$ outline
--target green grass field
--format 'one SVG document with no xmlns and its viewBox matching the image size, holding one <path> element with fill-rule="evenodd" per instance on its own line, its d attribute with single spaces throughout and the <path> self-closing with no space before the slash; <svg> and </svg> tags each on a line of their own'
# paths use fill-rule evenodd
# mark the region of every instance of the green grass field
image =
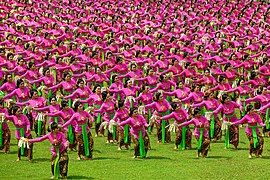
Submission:
<svg viewBox="0 0 270 180">
<path fill-rule="evenodd" d="M 105 137 L 95 137 L 94 159 L 92 161 L 76 160 L 77 152 L 69 152 L 69 164 L 68 179 L 140 179 L 144 178 L 151 179 L 216 179 L 268 179 L 267 173 L 270 168 L 268 167 L 270 156 L 270 151 L 269 139 L 265 137 L 265 143 L 263 157 L 259 158 L 248 159 L 248 141 L 244 133 L 244 128 L 241 128 L 239 150 L 228 149 L 224 149 L 224 142 L 212 143 L 208 158 L 196 158 L 196 141 L 193 137 L 193 149 L 184 151 L 180 150 L 174 150 L 174 142 L 167 144 L 158 144 L 156 135 L 151 135 L 151 142 L 152 150 L 149 151 L 147 159 L 133 159 L 133 149 L 118 151 L 116 145 L 105 143 Z M 12 142 L 10 154 L 6 154 L 0 153 L 0 179 L 48 179 L 51 177 L 50 170 L 50 160 L 51 156 L 49 151 L 50 145 L 48 141 L 38 143 L 34 145 L 34 156 L 32 164 L 24 156 L 20 162 L 16 162 L 17 156 L 17 144 L 15 138 L 13 129 L 12 134 Z M 174 133 L 172 140 L 174 141 Z"/>
</svg>

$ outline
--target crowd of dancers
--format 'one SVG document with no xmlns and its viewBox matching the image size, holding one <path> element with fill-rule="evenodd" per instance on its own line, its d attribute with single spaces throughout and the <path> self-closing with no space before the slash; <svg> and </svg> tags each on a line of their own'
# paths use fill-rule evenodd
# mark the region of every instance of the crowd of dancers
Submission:
<svg viewBox="0 0 270 180">
<path fill-rule="evenodd" d="M 191 149 L 192 133 L 197 140 L 198 156 L 207 157 L 210 144 L 224 138 L 226 148 L 232 147 L 237 149 L 239 141 L 239 124 L 246 124 L 246 134 L 250 143 L 249 157 L 255 156 L 262 157 L 264 138 L 269 136 L 270 128 L 269 115 L 270 101 L 270 5 L 264 1 L 242 0 L 235 1 L 223 0 L 146 0 L 124 0 L 120 1 L 104 0 L 53 0 L 49 1 L 31 0 L 11 0 L 0 2 L 1 20 L 0 37 L 0 148 L 7 154 L 10 150 L 11 133 L 8 121 L 12 122 L 15 127 L 15 136 L 18 141 L 18 162 L 25 154 L 31 162 L 33 155 L 33 144 L 48 139 L 52 145 L 51 151 L 52 155 L 51 164 L 53 178 L 66 177 L 68 169 L 68 149 L 78 152 L 78 159 L 93 159 L 94 137 L 106 136 L 106 143 L 118 143 L 118 149 L 129 148 L 132 142 L 134 146 L 134 158 L 144 158 L 151 147 L 149 134 L 156 132 L 158 143 L 171 143 L 171 133 L 176 132 L 175 149 Z"/>
</svg>

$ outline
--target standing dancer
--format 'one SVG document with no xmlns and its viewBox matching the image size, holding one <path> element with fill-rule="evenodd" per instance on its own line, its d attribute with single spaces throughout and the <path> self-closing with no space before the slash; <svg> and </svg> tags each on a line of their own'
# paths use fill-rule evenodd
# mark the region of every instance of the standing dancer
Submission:
<svg viewBox="0 0 270 180">
<path fill-rule="evenodd" d="M 235 114 L 235 110 L 236 108 L 240 108 L 241 109 L 240 105 L 231 100 L 229 96 L 227 94 L 223 94 L 222 97 L 222 101 L 221 103 L 216 110 L 213 111 L 213 114 L 215 118 L 218 118 L 218 113 L 222 112 L 223 114 L 223 122 L 234 122 L 238 121 L 238 120 Z M 238 125 L 234 125 L 228 126 L 225 123 L 225 148 L 229 148 L 229 143 L 233 144 L 236 150 L 239 143 L 239 129 Z"/>
<path fill-rule="evenodd" d="M 164 120 L 175 119 L 173 126 L 177 125 L 178 129 L 178 132 L 176 136 L 175 143 L 175 148 L 173 149 L 178 149 L 179 144 L 180 145 L 182 150 L 186 149 L 187 146 L 190 150 L 191 148 L 191 143 L 192 133 L 188 125 L 180 128 L 178 125 L 184 122 L 188 119 L 188 115 L 186 111 L 186 110 L 176 103 L 172 103 L 171 105 L 172 109 L 173 112 L 171 114 L 161 117 L 161 120 Z"/>
<path fill-rule="evenodd" d="M 1 98 L 0 101 L 0 114 L 2 114 L 2 116 L 0 116 L 0 150 L 3 150 L 4 154 L 9 153 L 10 149 L 10 145 L 11 133 L 7 122 L 6 121 L 5 116 L 9 114 L 8 113 L 7 109 L 4 108 L 4 102 Z"/>
<path fill-rule="evenodd" d="M 50 130 L 52 131 L 42 137 L 33 139 L 25 139 L 26 142 L 32 143 L 41 142 L 47 139 L 49 140 L 52 146 L 51 149 L 52 158 L 51 159 L 51 169 L 52 175 L 53 175 L 51 179 L 58 179 L 60 174 L 64 180 L 67 176 L 68 168 L 68 162 L 69 160 L 67 152 L 68 143 L 66 139 L 65 134 L 59 130 L 58 123 L 54 122 L 50 125 Z"/>
<path fill-rule="evenodd" d="M 129 126 L 127 125 L 125 125 L 124 128 L 118 127 L 119 137 L 119 143 L 118 150 L 121 150 L 123 145 L 124 146 L 125 146 L 127 150 L 129 148 L 131 140 L 129 130 Z M 117 102 L 117 108 L 118 108 L 113 119 L 115 121 L 119 124 L 124 121 L 128 119 L 129 117 L 129 112 L 128 108 L 124 106 L 124 101 L 121 100 Z"/>
<path fill-rule="evenodd" d="M 147 135 L 146 129 L 148 126 L 148 125 L 144 117 L 143 116 L 138 114 L 138 112 L 137 108 L 133 107 L 134 108 L 131 108 L 128 119 L 120 123 L 119 126 L 123 127 L 128 124 L 131 128 L 130 131 L 133 136 L 132 141 L 133 139 L 134 147 L 134 158 L 137 158 L 139 155 L 141 158 L 145 158 L 147 154 L 149 142 L 149 138 Z"/>
<path fill-rule="evenodd" d="M 198 141 L 198 147 L 197 145 L 198 152 L 197 156 L 198 158 L 201 154 L 202 157 L 207 157 L 209 148 L 210 148 L 209 129 L 209 123 L 207 119 L 203 116 L 200 114 L 201 110 L 198 108 L 197 107 L 194 111 L 193 118 L 189 121 L 183 123 L 177 126 L 180 128 L 184 126 L 187 126 L 191 124 L 194 124 L 195 128 L 194 130 L 194 134 L 196 138 Z"/>
<path fill-rule="evenodd" d="M 30 123 L 27 117 L 23 114 L 22 113 L 22 109 L 18 106 L 12 106 L 10 109 L 10 115 L 5 114 L 5 118 L 8 120 L 12 121 L 15 127 L 16 127 L 15 136 L 18 141 L 22 138 L 26 138 L 30 139 L 32 138 L 31 133 L 30 127 Z M 27 156 L 29 161 L 32 161 L 33 145 L 27 146 L 20 146 L 19 144 L 18 153 L 18 157 L 17 161 L 19 161 L 21 160 L 21 156 Z M 2 118 L 1 116 L 0 120 Z"/>
<path fill-rule="evenodd" d="M 162 117 L 166 115 L 167 114 L 169 114 L 171 107 L 169 103 L 163 96 L 160 92 L 157 92 L 156 95 L 156 101 L 152 103 L 145 106 L 145 109 L 148 110 L 148 108 L 152 108 L 156 111 L 153 114 L 153 119 L 156 119 L 156 123 L 158 140 L 159 143 L 169 143 L 171 140 L 169 129 L 167 125 L 168 125 L 168 121 L 166 120 L 161 120 L 157 117 Z"/>
<path fill-rule="evenodd" d="M 53 113 L 44 114 L 47 116 L 54 117 L 61 117 L 62 120 L 64 120 L 64 123 L 72 117 L 74 113 L 75 113 L 73 109 L 69 107 L 69 102 L 66 100 L 62 100 L 61 105 L 61 110 Z M 64 130 L 67 132 L 67 136 L 69 143 L 69 147 L 72 151 L 76 149 L 77 141 L 76 142 L 75 131 L 76 121 L 74 121 Z M 61 123 L 60 125 L 62 125 Z"/>
<path fill-rule="evenodd" d="M 44 121 L 44 117 L 42 113 L 38 113 L 35 111 L 31 111 L 29 121 L 30 119 L 31 130 L 33 127 L 37 135 L 38 136 L 45 135 L 46 133 L 46 122 Z M 30 94 L 31 99 L 27 101 L 23 102 L 17 102 L 16 105 L 21 106 L 22 106 L 26 105 L 31 107 L 32 108 L 36 108 L 43 107 L 46 105 L 46 101 L 45 98 L 41 97 L 38 96 L 38 94 L 37 90 L 32 90 L 31 89 Z"/>
<path fill-rule="evenodd" d="M 96 113 L 101 113 L 102 116 L 104 121 L 101 125 L 100 127 L 100 131 L 104 131 L 101 129 L 108 129 L 108 134 L 106 143 L 110 143 L 117 142 L 118 138 L 117 130 L 115 124 L 112 120 L 115 114 L 115 102 L 112 98 L 112 97 L 109 92 L 104 91 L 103 93 L 102 91 L 102 100 L 103 102 L 100 108 L 100 109 L 93 111 Z M 109 130 L 109 126 L 111 127 Z"/>
<path fill-rule="evenodd" d="M 220 139 L 222 134 L 221 127 L 221 122 L 217 119 L 219 118 L 214 118 L 214 116 L 212 116 L 213 112 L 219 105 L 219 104 L 218 100 L 214 97 L 215 95 L 215 93 L 206 93 L 205 96 L 206 100 L 202 101 L 202 102 L 197 104 L 193 104 L 192 107 L 197 108 L 195 107 L 203 108 L 201 107 L 206 108 L 206 110 L 205 114 L 203 114 L 210 122 L 210 139 L 213 139 L 213 141 L 216 141 Z"/>
<path fill-rule="evenodd" d="M 82 100 L 81 99 L 81 103 L 87 103 L 87 106 L 90 105 L 94 107 L 94 110 L 96 110 L 100 108 L 102 104 L 102 100 L 101 87 L 99 84 L 96 84 L 93 89 L 93 93 L 90 95 L 88 99 Z M 96 135 L 95 136 L 97 137 L 99 133 L 99 130 L 101 123 L 102 120 L 101 113 L 92 113 L 94 114 L 95 122 L 95 131 Z M 104 131 L 100 134 L 104 135 Z"/>
<path fill-rule="evenodd" d="M 93 154 L 92 155 L 93 150 L 93 146 L 94 142 L 92 137 L 90 129 L 90 125 L 94 120 L 92 116 L 87 112 L 83 110 L 83 106 L 81 102 L 80 101 L 76 101 L 74 104 L 74 109 L 75 113 L 63 126 L 63 128 L 65 128 L 72 124 L 75 120 L 76 123 L 75 130 L 76 135 L 76 139 L 78 143 L 78 160 L 81 160 L 82 157 L 80 156 L 83 156 L 83 159 L 92 160 Z"/>
<path fill-rule="evenodd" d="M 259 126 L 265 126 L 265 125 L 260 117 L 257 113 L 252 105 L 248 105 L 246 109 L 247 110 L 247 114 L 240 120 L 229 124 L 234 125 L 235 125 L 247 123 L 248 125 L 245 131 L 250 143 L 249 154 L 249 158 L 252 158 L 252 154 L 255 154 L 257 158 L 258 157 L 262 157 L 263 147 L 264 141 L 262 135 L 259 130 L 257 124 L 259 124 Z M 257 103 L 258 104 L 254 104 L 258 107 L 261 105 Z"/>
</svg>

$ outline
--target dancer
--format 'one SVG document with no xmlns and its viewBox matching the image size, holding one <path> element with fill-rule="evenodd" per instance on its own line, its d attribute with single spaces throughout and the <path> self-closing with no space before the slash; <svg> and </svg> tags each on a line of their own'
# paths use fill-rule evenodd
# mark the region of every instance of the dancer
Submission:
<svg viewBox="0 0 270 180">
<path fill-rule="evenodd" d="M 148 150 L 149 139 L 147 135 L 146 129 L 148 126 L 144 117 L 143 116 L 138 114 L 138 111 L 136 107 L 132 107 L 134 108 L 131 108 L 128 119 L 120 123 L 119 122 L 119 126 L 123 127 L 128 124 L 131 128 L 130 131 L 133 136 L 132 141 L 133 139 L 134 147 L 134 158 L 141 157 L 141 158 L 145 158 L 147 154 Z"/>
<path fill-rule="evenodd" d="M 66 137 L 64 133 L 60 131 L 60 129 L 57 123 L 53 122 L 50 126 L 50 132 L 44 136 L 39 138 L 31 139 L 27 139 L 26 137 L 25 141 L 30 143 L 30 144 L 38 142 L 41 142 L 47 139 L 49 140 L 52 146 L 51 149 L 51 155 L 52 153 L 51 162 L 51 169 L 52 175 L 51 179 L 58 179 L 60 175 L 63 179 L 67 178 L 69 157 L 67 153 L 68 143 L 66 139 Z"/>
<path fill-rule="evenodd" d="M 161 120 L 166 120 L 175 119 L 173 126 L 177 126 L 178 128 L 178 130 L 175 141 L 175 148 L 173 149 L 178 149 L 179 144 L 180 145 L 182 150 L 187 149 L 185 148 L 191 149 L 191 143 L 192 133 L 188 125 L 180 128 L 178 125 L 188 120 L 188 115 L 186 110 L 176 103 L 172 103 L 171 105 L 173 113 L 169 114 L 162 117 L 161 116 Z"/>
<path fill-rule="evenodd" d="M 231 99 L 227 94 L 223 94 L 222 97 L 222 101 L 221 103 L 216 110 L 213 111 L 213 114 L 215 118 L 218 118 L 217 114 L 221 112 L 223 113 L 223 122 L 234 122 L 238 121 L 238 120 L 235 114 L 235 109 L 239 107 L 241 111 L 241 106 L 233 101 Z M 224 124 L 225 128 L 225 148 L 229 148 L 229 143 L 233 144 L 234 148 L 237 149 L 239 142 L 239 129 L 238 125 L 232 125 L 228 127 L 226 124 Z"/>
<path fill-rule="evenodd" d="M 210 147 L 209 128 L 209 123 L 207 119 L 203 116 L 200 114 L 201 110 L 202 109 L 196 108 L 194 111 L 192 119 L 186 122 L 179 124 L 178 127 L 180 128 L 184 126 L 189 126 L 187 125 L 193 124 L 195 127 L 194 131 L 194 135 L 198 142 L 197 148 L 198 150 L 197 157 L 199 157 L 201 155 L 203 158 L 208 156 L 208 151 Z"/>
<path fill-rule="evenodd" d="M 2 151 L 6 154 L 10 152 L 10 144 L 11 134 L 10 129 L 7 122 L 5 118 L 6 115 L 8 115 L 8 112 L 6 108 L 4 108 L 4 102 L 1 98 L 0 101 L 0 133 L 0 150 L 4 150 Z"/>
<path fill-rule="evenodd" d="M 75 120 L 76 124 L 75 129 L 76 136 L 76 139 L 78 143 L 78 160 L 81 160 L 81 158 L 88 160 L 92 160 L 93 156 L 93 148 L 94 142 L 91 134 L 90 127 L 91 124 L 94 120 L 92 116 L 87 112 L 83 110 L 83 106 L 81 102 L 80 101 L 76 101 L 74 104 L 74 109 L 75 113 L 73 115 L 62 127 L 65 128 L 72 124 Z"/>
<path fill-rule="evenodd" d="M 30 127 L 30 123 L 27 117 L 23 113 L 22 115 L 22 110 L 19 106 L 13 105 L 10 109 L 9 115 L 7 114 L 4 115 L 6 120 L 11 121 L 12 121 L 15 127 L 16 127 L 15 136 L 18 141 L 22 138 L 26 138 L 31 139 L 32 137 Z M 17 161 L 19 161 L 21 160 L 21 156 L 27 156 L 29 161 L 31 162 L 33 157 L 33 145 L 25 146 L 22 145 L 21 147 L 19 144 L 18 153 L 18 157 Z M 0 119 L 4 118 L 3 117 L 3 114 L 2 114 Z"/>
</svg>

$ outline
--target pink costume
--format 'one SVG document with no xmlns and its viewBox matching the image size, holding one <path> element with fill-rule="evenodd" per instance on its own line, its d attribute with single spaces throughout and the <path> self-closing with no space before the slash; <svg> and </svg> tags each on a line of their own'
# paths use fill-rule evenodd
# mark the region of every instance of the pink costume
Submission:
<svg viewBox="0 0 270 180">
<path fill-rule="evenodd" d="M 142 92 L 136 99 L 137 102 L 139 103 L 140 102 L 145 105 L 149 104 L 153 102 L 153 94 L 147 91 L 148 92 Z"/>
<path fill-rule="evenodd" d="M 123 127 L 127 124 L 130 125 L 131 129 L 130 131 L 131 133 L 134 137 L 134 138 L 139 139 L 139 134 L 141 130 L 144 138 L 145 134 L 146 136 L 146 132 L 145 128 L 149 126 L 148 125 L 145 119 L 142 115 L 138 115 L 136 116 L 130 117 L 126 120 L 120 123 L 120 124 L 118 125 Z"/>
<path fill-rule="evenodd" d="M 24 134 L 24 138 L 25 136 L 26 138 L 30 136 L 31 135 L 30 124 L 29 120 L 28 119 L 25 115 L 21 114 L 17 115 L 10 115 L 12 116 L 6 115 L 6 119 L 12 121 L 15 127 L 16 127 L 15 136 L 17 140 L 20 140 L 21 136 L 20 131 L 20 129 L 23 129 Z"/>
<path fill-rule="evenodd" d="M 252 130 L 251 126 L 256 126 L 257 126 L 258 123 L 260 126 L 264 126 L 265 125 L 262 121 L 260 117 L 257 113 L 253 112 L 251 113 L 249 113 L 246 115 L 240 120 L 233 123 L 233 125 L 235 125 L 247 123 L 248 125 L 245 130 L 245 131 L 248 136 L 252 136 Z M 256 127 L 256 131 L 258 135 L 259 132 L 259 129 Z"/>
<path fill-rule="evenodd" d="M 113 118 L 115 111 L 115 103 L 114 101 L 110 99 L 111 100 L 108 100 L 102 103 L 101 107 L 99 108 L 101 109 L 95 110 L 95 113 L 99 113 L 104 114 L 103 119 L 108 122 Z"/>
<path fill-rule="evenodd" d="M 0 90 L 6 92 L 7 93 L 11 93 L 14 89 L 15 91 L 16 87 L 15 82 L 5 82 L 0 88 Z"/>
<path fill-rule="evenodd" d="M 113 119 L 114 120 L 119 124 L 120 123 L 128 119 L 129 117 L 129 110 L 127 108 L 123 107 L 117 110 Z"/>
<path fill-rule="evenodd" d="M 38 111 L 42 111 L 42 112 L 46 111 L 51 113 L 55 113 L 59 111 L 60 109 L 60 105 L 58 104 L 54 105 L 51 105 L 39 108 L 35 108 L 34 110 Z M 58 122 L 56 123 L 63 124 L 63 120 L 58 119 Z M 50 119 L 50 123 L 54 121 L 53 119 Z"/>
<path fill-rule="evenodd" d="M 53 157 L 57 156 L 57 152 L 56 151 L 55 146 L 59 146 L 60 153 L 62 153 L 67 150 L 68 144 L 67 140 L 64 133 L 59 131 L 57 134 L 55 134 L 52 132 L 49 133 L 44 136 L 40 137 L 41 138 L 30 139 L 29 141 L 30 143 L 41 142 L 47 139 L 49 140 L 52 146 L 51 149 L 51 153 Z"/>
<path fill-rule="evenodd" d="M 8 99 L 13 97 L 11 96 L 15 96 L 16 97 L 16 101 L 19 102 L 23 102 L 27 100 L 28 100 L 29 96 L 29 93 L 30 91 L 28 87 L 24 87 L 22 88 L 18 88 L 14 90 L 10 93 L 5 96 L 4 99 Z"/>
<path fill-rule="evenodd" d="M 91 89 L 88 87 L 79 88 L 81 87 L 78 88 L 71 94 L 65 97 L 65 98 L 69 98 L 73 99 L 73 100 L 77 98 L 84 99 L 85 99 L 91 95 L 92 93 Z"/>
<path fill-rule="evenodd" d="M 33 108 L 35 108 L 44 107 L 46 104 L 46 100 L 42 97 L 36 97 L 38 98 L 33 98 L 27 101 L 21 103 L 19 102 L 16 103 L 17 105 L 22 106 L 27 105 Z M 32 111 L 32 116 L 35 120 L 37 116 L 37 112 L 36 111 Z"/>
<path fill-rule="evenodd" d="M 170 80 L 166 81 L 163 81 L 157 84 L 157 87 L 149 91 L 151 92 L 155 92 L 159 90 L 160 89 L 166 91 L 170 91 L 172 86 L 175 87 L 176 87 L 176 83 Z"/>
<path fill-rule="evenodd" d="M 135 80 L 140 81 L 141 81 L 145 82 L 148 86 L 153 87 L 155 87 L 157 85 L 158 81 L 158 76 L 156 75 L 150 75 L 152 76 L 149 75 L 143 78 L 139 78 Z"/>
<path fill-rule="evenodd" d="M 218 109 L 216 108 L 220 105 L 219 104 L 218 100 L 217 100 L 213 98 L 212 99 L 206 100 L 203 101 L 197 104 L 193 104 L 193 106 L 194 108 L 199 107 L 205 106 L 207 110 L 214 111 L 212 110 Z"/>
<path fill-rule="evenodd" d="M 187 121 L 188 117 L 187 111 L 185 109 L 181 108 L 177 109 L 175 111 L 170 114 L 166 115 L 162 117 L 161 116 L 161 120 L 167 120 L 167 121 L 173 118 L 174 119 L 176 120 L 173 122 L 179 124 L 184 122 Z"/>
<path fill-rule="evenodd" d="M 53 76 L 52 75 L 48 76 L 44 76 L 39 79 L 29 82 L 33 84 L 36 83 L 38 83 L 43 82 L 46 87 L 53 87 L 51 86 L 55 85 L 55 81 Z"/>
<path fill-rule="evenodd" d="M 202 101 L 203 101 L 203 99 L 204 93 L 199 91 L 197 92 L 191 92 L 186 98 L 182 99 L 182 102 L 187 103 L 191 103 L 191 101 L 194 103 L 198 103 Z"/>
<path fill-rule="evenodd" d="M 218 113 L 223 112 L 224 116 L 225 114 L 224 120 L 232 122 L 238 121 L 238 120 L 235 115 L 234 110 L 235 112 L 235 108 L 241 108 L 239 109 L 243 108 L 238 104 L 232 101 L 228 102 L 227 102 L 223 104 L 220 104 L 217 109 L 213 111 L 213 115 L 217 116 Z"/>
<path fill-rule="evenodd" d="M 76 87 L 75 84 L 76 84 L 74 80 L 69 80 L 71 81 L 63 81 L 59 83 L 58 84 L 53 86 L 47 89 L 53 90 L 51 91 L 56 91 L 58 89 L 62 89 L 62 92 L 65 94 L 69 93 L 67 94 L 69 94 L 73 92 Z"/>
<path fill-rule="evenodd" d="M 164 116 L 162 115 L 167 112 L 167 111 L 171 109 L 171 105 L 169 103 L 166 99 L 161 100 L 156 102 L 154 102 L 145 106 L 146 109 L 151 108 L 156 111 L 153 113 L 156 114 L 160 116 Z M 159 124 L 161 123 L 160 119 L 158 119 L 157 122 Z"/>
<path fill-rule="evenodd" d="M 209 130 L 208 132 L 209 125 L 209 121 L 203 116 L 199 116 L 194 118 L 189 121 L 183 123 L 178 126 L 180 127 L 187 126 L 191 124 L 194 124 L 195 127 L 194 132 L 194 136 L 198 139 L 200 136 L 200 132 L 199 128 L 204 128 L 204 134 L 203 134 L 205 138 L 209 138 Z"/>
<path fill-rule="evenodd" d="M 270 94 L 260 94 L 262 95 L 258 95 L 252 98 L 246 99 L 246 103 L 249 104 L 251 102 L 255 102 L 256 101 L 260 102 L 262 106 L 264 106 L 269 103 L 270 98 Z"/>
<path fill-rule="evenodd" d="M 74 121 L 76 122 L 75 131 L 77 133 L 82 133 L 82 125 L 86 125 L 87 131 L 88 133 L 90 130 L 90 129 L 88 125 L 88 122 L 92 122 L 94 121 L 93 117 L 87 112 L 85 111 L 82 111 L 74 113 L 70 119 L 63 125 L 63 128 L 65 128 L 74 123 Z"/>
</svg>

